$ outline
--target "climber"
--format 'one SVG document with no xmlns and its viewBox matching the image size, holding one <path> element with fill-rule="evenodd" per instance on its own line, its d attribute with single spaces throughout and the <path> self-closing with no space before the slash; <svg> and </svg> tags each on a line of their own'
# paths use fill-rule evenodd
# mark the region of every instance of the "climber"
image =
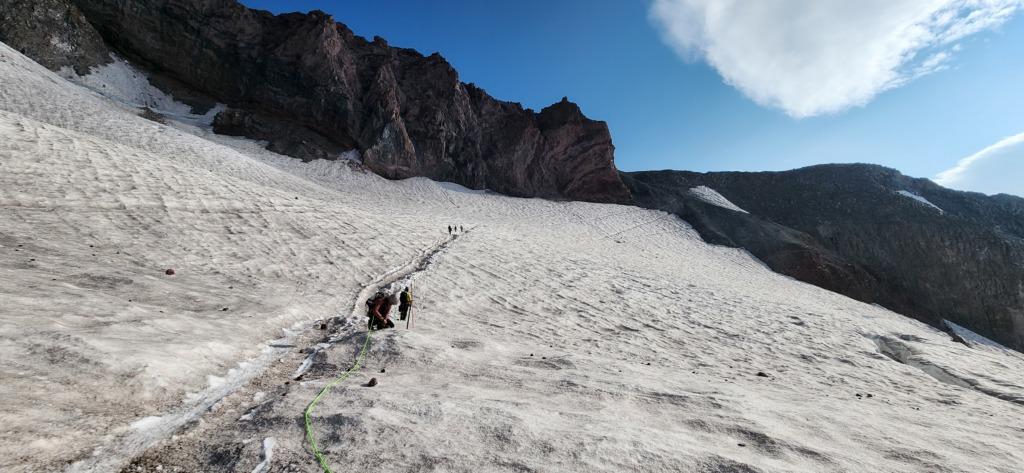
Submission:
<svg viewBox="0 0 1024 473">
<path fill-rule="evenodd" d="M 394 328 L 394 324 L 389 318 L 389 314 L 392 306 L 398 302 L 398 298 L 396 294 L 389 295 L 382 290 L 376 293 L 374 297 L 367 301 L 368 309 L 367 313 L 368 319 L 368 328 L 372 330 L 377 330 L 387 328 Z"/>
<path fill-rule="evenodd" d="M 399 306 L 400 320 L 406 320 L 409 311 L 412 305 L 413 301 L 411 291 L 409 287 L 405 287 L 400 294 L 400 302 Z"/>
</svg>

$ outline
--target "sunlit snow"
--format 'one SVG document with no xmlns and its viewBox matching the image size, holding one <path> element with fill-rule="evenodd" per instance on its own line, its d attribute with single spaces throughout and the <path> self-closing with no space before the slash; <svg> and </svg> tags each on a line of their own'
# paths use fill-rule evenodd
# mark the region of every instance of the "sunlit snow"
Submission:
<svg viewBox="0 0 1024 473">
<path fill-rule="evenodd" d="M 919 195 L 906 190 L 901 190 L 896 192 L 901 195 L 912 199 L 939 212 L 940 213 L 944 213 L 943 209 L 937 206 L 925 198 Z"/>
<path fill-rule="evenodd" d="M 748 212 L 737 206 L 730 201 L 715 190 L 706 186 L 698 186 L 693 188 L 689 189 L 689 194 L 709 204 L 744 213 L 748 213 Z"/>
<path fill-rule="evenodd" d="M 302 429 L 302 413 L 319 390 L 350 365 L 364 339 L 362 303 L 375 285 L 412 286 L 416 297 L 414 324 L 374 334 L 364 369 L 320 401 L 312 426 L 334 471 L 915 471 L 1017 472 L 1023 463 L 1024 361 L 1017 353 L 968 347 L 938 329 L 771 272 L 743 251 L 706 245 L 689 225 L 672 215 L 625 206 L 510 198 L 423 180 L 387 181 L 363 170 L 351 160 L 303 162 L 268 152 L 253 141 L 214 135 L 194 121 L 172 119 L 168 127 L 138 117 L 129 94 L 98 95 L 43 68 L 0 44 L 0 384 L 0 471 L 117 471 L 137 457 L 181 471 L 213 471 L 214 452 L 229 452 L 233 471 L 319 471 Z M 448 225 L 465 226 L 467 232 L 449 236 Z M 362 387 L 373 376 L 378 386 Z"/>
</svg>

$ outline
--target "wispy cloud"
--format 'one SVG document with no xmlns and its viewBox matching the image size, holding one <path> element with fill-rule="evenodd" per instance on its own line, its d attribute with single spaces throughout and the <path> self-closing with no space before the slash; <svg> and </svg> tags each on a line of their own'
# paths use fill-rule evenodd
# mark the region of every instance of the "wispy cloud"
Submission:
<svg viewBox="0 0 1024 473">
<path fill-rule="evenodd" d="M 880 93 L 947 67 L 962 38 L 1000 26 L 1024 5 L 1023 0 L 654 0 L 650 12 L 651 19 L 661 28 L 665 41 L 687 60 L 703 59 L 716 69 L 727 82 L 761 105 L 779 108 L 794 117 L 806 117 L 837 112 L 867 103 Z"/>
<path fill-rule="evenodd" d="M 952 168 L 937 175 L 934 181 L 944 186 L 989 194 L 1006 193 L 1024 197 L 1024 132 L 1006 138 L 976 153 L 961 160 Z"/>
</svg>

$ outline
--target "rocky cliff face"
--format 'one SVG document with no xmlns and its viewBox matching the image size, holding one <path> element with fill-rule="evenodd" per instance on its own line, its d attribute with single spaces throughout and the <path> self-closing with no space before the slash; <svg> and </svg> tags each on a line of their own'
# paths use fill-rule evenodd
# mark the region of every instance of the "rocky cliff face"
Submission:
<svg viewBox="0 0 1024 473">
<path fill-rule="evenodd" d="M 778 173 L 698 173 L 671 171 L 624 173 L 624 179 L 640 205 L 676 213 L 695 226 L 707 241 L 747 249 L 777 272 L 938 325 L 945 318 L 1020 350 L 1024 348 L 1024 199 L 1003 195 L 991 197 L 945 189 L 927 180 L 910 178 L 890 169 L 868 165 L 825 165 Z M 694 197 L 688 190 L 698 186 L 711 187 L 750 214 L 714 206 Z M 936 207 L 908 195 L 919 196 Z"/>
<path fill-rule="evenodd" d="M 586 118 L 576 105 L 564 100 L 537 113 L 517 104 L 496 100 L 474 85 L 461 83 L 456 71 L 438 54 L 424 56 L 413 50 L 392 47 L 382 38 L 366 41 L 322 12 L 276 15 L 244 7 L 233 0 L 45 0 L 54 11 L 64 8 L 74 22 L 64 29 L 81 34 L 81 45 L 103 44 L 154 74 L 158 86 L 171 89 L 176 97 L 203 97 L 231 107 L 216 118 L 214 131 L 269 141 L 269 149 L 304 159 L 334 158 L 342 151 L 359 148 L 368 167 L 387 178 L 423 176 L 512 195 L 623 203 L 630 199 L 613 163 L 614 148 L 606 124 Z M 54 26 L 36 24 L 36 34 L 15 34 L 8 43 L 15 47 L 48 41 L 43 33 Z M 90 54 L 76 65 L 88 66 L 97 62 Z M 58 60 L 43 63 L 54 68 L 66 63 Z M 27 51 L 35 59 L 45 58 L 46 54 Z"/>
<path fill-rule="evenodd" d="M 3 0 L 0 4 L 0 42 L 4 42 L 52 70 L 58 70 L 64 67 L 72 67 L 80 74 L 87 74 L 90 67 L 110 62 L 110 55 L 102 39 L 89 23 L 76 6 L 65 0 Z"/>
</svg>

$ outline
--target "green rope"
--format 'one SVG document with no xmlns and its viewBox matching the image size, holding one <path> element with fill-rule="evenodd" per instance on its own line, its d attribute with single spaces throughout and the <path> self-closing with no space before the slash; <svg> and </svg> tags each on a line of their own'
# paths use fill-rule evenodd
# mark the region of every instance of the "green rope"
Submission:
<svg viewBox="0 0 1024 473">
<path fill-rule="evenodd" d="M 348 378 L 354 372 L 360 368 L 370 341 L 373 330 L 371 329 L 367 333 L 363 346 L 357 357 L 354 365 L 348 370 L 321 389 L 317 395 L 309 405 L 304 412 L 305 428 L 306 436 L 316 458 L 324 473 L 332 473 L 327 461 L 318 447 L 311 425 L 311 414 L 319 401 L 328 391 Z"/>
</svg>

